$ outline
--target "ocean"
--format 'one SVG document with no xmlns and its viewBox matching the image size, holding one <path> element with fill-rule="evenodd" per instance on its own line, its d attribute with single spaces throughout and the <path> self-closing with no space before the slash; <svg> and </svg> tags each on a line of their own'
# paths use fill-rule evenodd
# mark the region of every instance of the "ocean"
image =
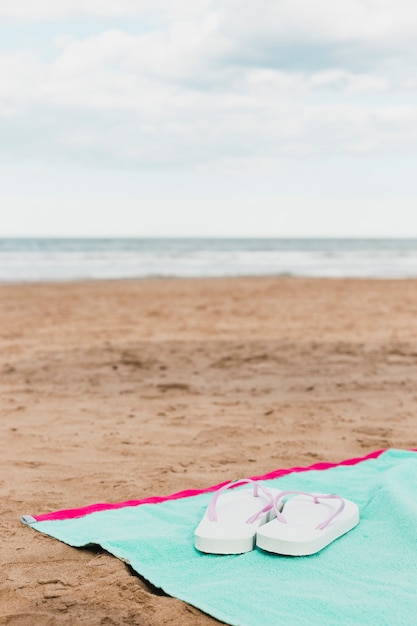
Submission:
<svg viewBox="0 0 417 626">
<path fill-rule="evenodd" d="M 223 239 L 201 238 L 152 239 L 130 238 L 100 239 L 10 238 L 0 240 L 0 282 L 66 281 L 79 280 L 163 277 L 209 277 L 266 275 L 271 276 L 353 277 L 396 278 L 417 277 L 417 239 Z"/>
</svg>

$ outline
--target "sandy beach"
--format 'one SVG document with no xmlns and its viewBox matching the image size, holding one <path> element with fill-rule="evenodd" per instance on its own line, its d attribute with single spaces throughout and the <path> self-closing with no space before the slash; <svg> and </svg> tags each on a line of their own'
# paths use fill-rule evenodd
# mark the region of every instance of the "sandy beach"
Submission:
<svg viewBox="0 0 417 626">
<path fill-rule="evenodd" d="M 242 476 L 259 475 L 281 467 L 306 466 L 322 460 L 334 462 L 389 447 L 408 448 L 417 447 L 417 280 L 381 280 L 278 278 L 173 279 L 45 284 L 0 285 L 0 399 L 2 453 L 0 457 L 1 526 L 0 623 L 15 626 L 89 624 L 206 625 L 218 623 L 203 613 L 154 589 L 121 562 L 99 549 L 74 549 L 34 531 L 20 523 L 19 516 L 81 506 L 97 502 L 115 502 L 200 488 Z"/>
</svg>

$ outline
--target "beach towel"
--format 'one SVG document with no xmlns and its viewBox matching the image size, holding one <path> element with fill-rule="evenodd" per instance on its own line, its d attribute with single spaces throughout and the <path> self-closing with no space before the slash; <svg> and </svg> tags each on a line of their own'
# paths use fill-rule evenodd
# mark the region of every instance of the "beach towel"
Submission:
<svg viewBox="0 0 417 626">
<path fill-rule="evenodd" d="M 115 504 L 101 504 L 40 515 L 22 517 L 22 521 L 34 529 L 75 547 L 97 544 L 126 563 L 153 585 L 228 624 L 246 626 L 283 624 L 287 626 L 360 625 L 410 625 L 417 621 L 417 452 L 391 449 L 335 464 L 321 463 L 305 468 L 279 469 L 261 477 L 252 477 L 273 488 L 339 494 L 357 503 L 360 510 L 360 521 L 357 527 L 316 554 L 305 557 L 287 557 L 265 552 L 259 549 L 240 555 L 201 554 L 194 547 L 193 532 L 204 512 L 216 486 L 200 491 L 186 491 L 173 495 Z M 240 477 L 226 476 L 224 482 Z"/>
</svg>

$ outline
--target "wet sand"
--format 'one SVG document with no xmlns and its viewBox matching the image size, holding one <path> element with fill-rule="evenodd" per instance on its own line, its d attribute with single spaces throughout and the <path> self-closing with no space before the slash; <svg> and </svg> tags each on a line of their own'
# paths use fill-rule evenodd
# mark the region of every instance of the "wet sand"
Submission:
<svg viewBox="0 0 417 626">
<path fill-rule="evenodd" d="M 133 574 L 122 562 L 100 550 L 76 550 L 38 533 L 20 523 L 20 514 L 36 514 L 95 503 L 122 501 L 207 486 L 244 475 L 259 475 L 281 467 L 311 464 L 321 460 L 335 462 L 386 447 L 410 448 L 417 446 L 417 281 L 278 278 L 242 278 L 234 279 L 113 281 L 58 284 L 0 285 L 0 421 L 2 452 L 0 459 L 0 624 L 21 626 L 86 624 L 173 625 L 207 625 L 218 623 L 196 609 L 164 595 Z"/>
</svg>

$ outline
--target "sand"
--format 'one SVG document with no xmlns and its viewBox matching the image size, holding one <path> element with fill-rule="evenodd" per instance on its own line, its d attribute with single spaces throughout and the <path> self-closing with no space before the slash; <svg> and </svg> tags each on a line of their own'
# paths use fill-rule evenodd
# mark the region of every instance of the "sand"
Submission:
<svg viewBox="0 0 417 626">
<path fill-rule="evenodd" d="M 16 625 L 119 624 L 208 626 L 218 622 L 195 609 L 152 588 L 119 561 L 101 550 L 76 550 L 38 533 L 20 523 L 20 514 L 34 514 L 106 501 L 113 502 L 172 493 L 187 488 L 200 488 L 245 475 L 259 475 L 284 466 L 309 465 L 320 460 L 336 462 L 386 447 L 412 448 L 417 446 L 417 281 L 272 278 L 113 281 L 60 284 L 0 285 L 0 388 L 1 392 L 0 521 L 0 624 Z"/>
</svg>

